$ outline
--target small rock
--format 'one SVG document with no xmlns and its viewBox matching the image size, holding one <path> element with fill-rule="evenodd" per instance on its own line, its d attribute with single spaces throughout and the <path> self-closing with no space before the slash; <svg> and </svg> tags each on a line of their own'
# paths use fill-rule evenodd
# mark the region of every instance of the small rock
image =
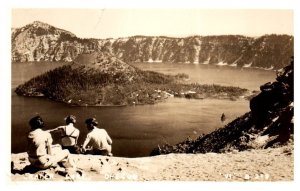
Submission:
<svg viewBox="0 0 300 191">
<path fill-rule="evenodd" d="M 233 154 L 237 154 L 239 151 L 235 149 L 233 149 L 232 152 Z"/>
<path fill-rule="evenodd" d="M 37 174 L 37 179 L 40 180 L 46 180 L 53 179 L 53 174 L 50 173 L 45 171 L 42 171 Z"/>
<path fill-rule="evenodd" d="M 250 180 L 250 175 L 246 174 L 245 173 L 244 180 Z"/>
</svg>

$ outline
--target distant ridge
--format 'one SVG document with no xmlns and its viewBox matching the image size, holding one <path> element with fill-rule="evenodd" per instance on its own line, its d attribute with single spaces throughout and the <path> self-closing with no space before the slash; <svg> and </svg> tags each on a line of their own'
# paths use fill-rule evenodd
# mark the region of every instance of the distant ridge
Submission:
<svg viewBox="0 0 300 191">
<path fill-rule="evenodd" d="M 278 69 L 284 67 L 288 62 L 294 51 L 294 37 L 287 35 L 279 35 L 273 34 L 261 36 L 256 38 L 237 35 L 203 36 L 193 36 L 182 38 L 160 36 L 156 37 L 149 37 L 141 35 L 126 38 L 108 39 L 82 39 L 77 37 L 72 33 L 38 21 L 32 23 L 20 28 L 12 29 L 12 62 L 40 61 L 72 61 L 79 55 L 85 53 L 90 53 L 96 51 L 106 51 L 124 61 L 129 62 L 162 62 L 181 63 L 204 64 L 227 65 L 241 67 L 252 67 L 268 69 Z"/>
</svg>

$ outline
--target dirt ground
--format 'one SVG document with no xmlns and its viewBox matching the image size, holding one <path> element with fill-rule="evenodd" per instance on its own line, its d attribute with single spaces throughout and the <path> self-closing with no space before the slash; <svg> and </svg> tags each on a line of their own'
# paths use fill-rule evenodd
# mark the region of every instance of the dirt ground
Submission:
<svg viewBox="0 0 300 191">
<path fill-rule="evenodd" d="M 166 181 L 164 180 L 173 181 L 292 181 L 294 178 L 294 151 L 293 146 L 289 145 L 278 148 L 273 148 L 258 150 L 245 151 L 241 152 L 235 151 L 229 153 L 219 154 L 215 153 L 199 154 L 170 154 L 151 157 L 135 158 L 110 157 L 90 155 L 71 155 L 78 168 L 68 173 L 64 173 L 64 169 L 60 168 L 44 170 L 33 173 L 26 172 L 11 174 L 11 181 L 42 180 L 87 181 L 154 181 Z M 13 169 L 17 170 L 22 170 L 25 166 L 29 164 L 26 153 L 12 154 Z"/>
</svg>

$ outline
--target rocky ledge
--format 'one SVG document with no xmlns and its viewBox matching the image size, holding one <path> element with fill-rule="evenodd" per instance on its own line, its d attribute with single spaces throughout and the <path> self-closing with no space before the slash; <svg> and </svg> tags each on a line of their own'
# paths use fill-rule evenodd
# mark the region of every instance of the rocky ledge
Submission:
<svg viewBox="0 0 300 191">
<path fill-rule="evenodd" d="M 199 154 L 170 154 L 151 157 L 135 158 L 110 157 L 90 155 L 71 155 L 78 168 L 71 173 L 66 174 L 63 169 L 51 169 L 39 171 L 31 171 L 24 168 L 29 164 L 26 153 L 12 154 L 12 165 L 11 180 L 14 181 L 99 181 L 155 181 L 159 180 L 174 181 L 178 180 L 183 181 L 292 181 L 294 178 L 294 147 L 290 144 L 279 148 L 272 148 L 246 151 L 242 152 L 234 152 L 219 154 L 215 153 Z"/>
</svg>

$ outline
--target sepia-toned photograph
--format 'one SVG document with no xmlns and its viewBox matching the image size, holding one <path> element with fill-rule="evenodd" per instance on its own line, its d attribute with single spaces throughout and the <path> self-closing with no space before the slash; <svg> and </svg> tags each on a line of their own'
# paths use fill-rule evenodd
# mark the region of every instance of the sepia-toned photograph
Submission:
<svg viewBox="0 0 300 191">
<path fill-rule="evenodd" d="M 294 11 L 290 9 L 244 9 L 158 8 L 95 8 L 91 9 L 83 8 L 15 8 L 11 9 L 11 142 L 11 181 L 135 181 L 207 181 L 264 182 L 294 182 Z"/>
</svg>

